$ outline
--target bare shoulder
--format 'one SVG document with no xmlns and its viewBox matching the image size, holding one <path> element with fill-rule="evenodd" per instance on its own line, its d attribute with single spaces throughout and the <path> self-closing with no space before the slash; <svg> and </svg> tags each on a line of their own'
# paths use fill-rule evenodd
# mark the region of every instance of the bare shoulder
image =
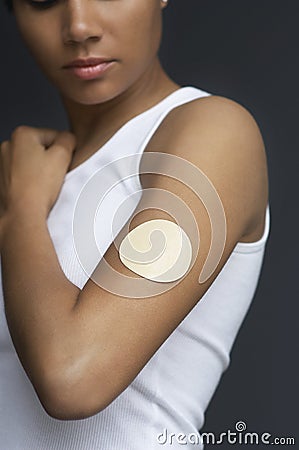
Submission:
<svg viewBox="0 0 299 450">
<path fill-rule="evenodd" d="M 235 202 L 236 214 L 243 213 L 247 223 L 244 232 L 240 238 L 241 242 L 253 242 L 258 240 L 262 235 L 265 223 L 265 212 L 268 201 L 268 175 L 266 151 L 261 131 L 254 117 L 244 106 L 226 97 L 212 95 L 192 100 L 174 108 L 165 118 L 155 133 L 147 146 L 146 151 L 156 151 L 169 152 L 185 158 L 194 164 L 206 174 L 220 193 L 224 196 L 223 202 L 229 203 L 233 194 Z"/>
</svg>

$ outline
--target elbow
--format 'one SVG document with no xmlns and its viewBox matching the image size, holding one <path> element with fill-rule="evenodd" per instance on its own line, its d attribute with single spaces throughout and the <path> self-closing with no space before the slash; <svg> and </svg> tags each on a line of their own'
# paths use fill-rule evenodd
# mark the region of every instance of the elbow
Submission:
<svg viewBox="0 0 299 450">
<path fill-rule="evenodd" d="M 72 420 L 81 420 L 91 417 L 105 409 L 115 398 L 107 394 L 107 392 L 99 378 L 96 383 L 90 383 L 87 377 L 83 377 L 74 381 L 69 378 L 63 377 L 49 381 L 44 382 L 40 388 L 36 390 L 40 402 L 47 414 L 52 418 L 65 421 Z"/>
<path fill-rule="evenodd" d="M 77 405 L 73 398 L 72 400 L 66 399 L 64 395 L 58 395 L 53 393 L 53 391 L 45 396 L 39 396 L 40 403 L 47 414 L 52 418 L 63 421 L 78 420 L 85 419 L 101 411 L 99 407 L 99 410 L 91 413 L 90 411 L 86 409 L 85 405 Z"/>
</svg>

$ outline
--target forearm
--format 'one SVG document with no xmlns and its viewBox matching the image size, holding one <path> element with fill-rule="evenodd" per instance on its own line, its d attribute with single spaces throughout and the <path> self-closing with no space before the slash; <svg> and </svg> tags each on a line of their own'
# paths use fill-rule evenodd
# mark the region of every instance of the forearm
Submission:
<svg viewBox="0 0 299 450">
<path fill-rule="evenodd" d="M 6 317 L 12 338 L 19 357 L 26 371 L 30 376 L 31 380 L 40 376 L 39 370 L 44 370 L 44 365 L 47 358 L 49 362 L 53 361 L 55 353 L 65 341 L 71 322 L 71 311 L 79 294 L 80 290 L 67 279 L 60 266 L 47 226 L 46 219 L 39 209 L 31 206 L 30 209 L 18 208 L 11 212 L 7 219 L 3 230 L 1 256 L 3 289 Z"/>
</svg>

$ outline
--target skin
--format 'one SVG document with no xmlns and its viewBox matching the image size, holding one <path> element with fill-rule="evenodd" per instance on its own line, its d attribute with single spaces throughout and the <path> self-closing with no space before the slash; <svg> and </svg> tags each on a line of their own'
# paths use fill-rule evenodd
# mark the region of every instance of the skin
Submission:
<svg viewBox="0 0 299 450">
<path fill-rule="evenodd" d="M 49 80 L 57 87 L 69 118 L 70 130 L 76 137 L 76 149 L 71 168 L 73 168 L 97 149 L 124 123 L 132 117 L 155 104 L 179 87 L 164 71 L 158 58 L 157 53 L 160 44 L 162 28 L 162 11 L 166 6 L 164 2 L 157 0 L 98 1 L 87 2 L 83 0 L 59 0 L 50 8 L 42 11 L 35 9 L 24 0 L 14 0 L 14 8 L 16 21 L 24 41 L 35 60 Z M 77 58 L 85 58 L 90 56 L 103 56 L 117 60 L 107 74 L 96 80 L 83 81 L 61 67 Z"/>
<path fill-rule="evenodd" d="M 224 205 L 228 229 L 225 250 L 215 273 L 206 283 L 198 285 L 198 274 L 206 259 L 210 245 L 210 222 L 204 205 L 185 187 L 164 177 L 142 178 L 142 187 L 154 187 L 173 192 L 182 199 L 194 214 L 201 235 L 201 250 L 191 271 L 178 286 L 163 294 L 143 301 L 117 296 L 102 289 L 90 279 L 81 291 L 69 281 L 60 266 L 45 222 L 59 194 L 66 172 L 79 164 L 94 152 L 126 121 L 152 106 L 179 87 L 169 78 L 160 65 L 157 55 L 161 34 L 161 14 L 165 3 L 155 0 L 115 0 L 107 1 L 65 0 L 42 12 L 34 9 L 23 0 L 14 0 L 14 7 L 17 23 L 24 40 L 36 61 L 60 93 L 70 121 L 70 132 L 20 126 L 12 134 L 11 139 L 2 143 L 0 154 L 1 171 L 0 198 L 1 215 L 0 228 L 3 288 L 7 321 L 18 356 L 45 410 L 53 417 L 64 420 L 86 418 L 104 409 L 129 385 L 160 346 L 203 296 L 220 272 L 238 241 L 258 240 L 263 230 L 268 193 L 267 167 L 263 141 L 254 119 L 244 108 L 230 100 L 215 96 L 190 102 L 171 111 L 148 145 L 145 151 L 155 151 L 163 146 L 163 152 L 183 157 L 202 170 L 213 183 Z M 90 55 L 107 55 L 117 59 L 117 63 L 100 79 L 86 82 L 72 77 L 60 67 L 76 58 Z M 146 199 L 142 199 L 140 209 L 145 208 L 131 223 L 130 230 L 146 220 L 171 218 L 157 209 L 147 207 Z M 115 247 L 111 244 L 104 257 L 118 273 L 133 276 L 119 260 Z M 97 268 L 99 275 L 106 276 L 101 261 Z"/>
<path fill-rule="evenodd" d="M 13 0 L 13 6 L 15 19 L 20 33 L 26 46 L 43 72 L 58 90 L 69 120 L 69 132 L 63 132 L 63 142 L 67 149 L 72 148 L 67 168 L 62 164 L 59 156 L 54 171 L 57 175 L 55 188 L 53 184 L 53 170 L 46 161 L 46 155 L 40 154 L 39 168 L 33 169 L 32 161 L 26 158 L 19 166 L 27 175 L 30 170 L 31 174 L 28 181 L 20 172 L 15 175 L 23 195 L 23 186 L 27 186 L 29 204 L 32 200 L 32 192 L 39 191 L 42 198 L 34 200 L 49 213 L 56 199 L 63 180 L 62 173 L 73 169 L 96 151 L 129 119 L 149 108 L 180 87 L 164 72 L 157 55 L 162 33 L 162 12 L 167 4 L 157 0 L 142 2 L 138 0 L 123 1 L 96 1 L 90 4 L 83 0 L 56 1 L 49 9 L 37 9 L 25 0 Z M 86 58 L 90 56 L 103 56 L 116 60 L 112 68 L 96 80 L 81 80 L 62 67 L 77 58 Z M 42 146 L 57 146 L 56 138 L 61 135 L 55 130 L 42 130 L 32 129 L 32 139 L 37 139 Z M 9 206 L 3 192 L 2 211 L 9 207 L 13 209 L 18 197 L 18 191 Z M 13 153 L 9 148 L 14 139 L 14 133 L 11 140 L 4 143 L 2 152 Z M 43 190 L 39 189 L 50 176 L 53 187 L 48 186 Z"/>
</svg>

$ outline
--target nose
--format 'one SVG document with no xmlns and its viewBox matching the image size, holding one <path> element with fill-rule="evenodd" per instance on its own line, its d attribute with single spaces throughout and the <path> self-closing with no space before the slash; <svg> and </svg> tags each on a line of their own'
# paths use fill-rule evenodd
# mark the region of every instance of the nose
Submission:
<svg viewBox="0 0 299 450">
<path fill-rule="evenodd" d="M 67 0 L 65 3 L 65 7 L 63 19 L 63 29 L 62 31 L 64 43 L 81 43 L 89 39 L 100 39 L 102 35 L 103 31 L 101 24 L 101 20 L 98 14 L 95 15 L 94 10 L 94 5 L 93 0 Z"/>
</svg>

